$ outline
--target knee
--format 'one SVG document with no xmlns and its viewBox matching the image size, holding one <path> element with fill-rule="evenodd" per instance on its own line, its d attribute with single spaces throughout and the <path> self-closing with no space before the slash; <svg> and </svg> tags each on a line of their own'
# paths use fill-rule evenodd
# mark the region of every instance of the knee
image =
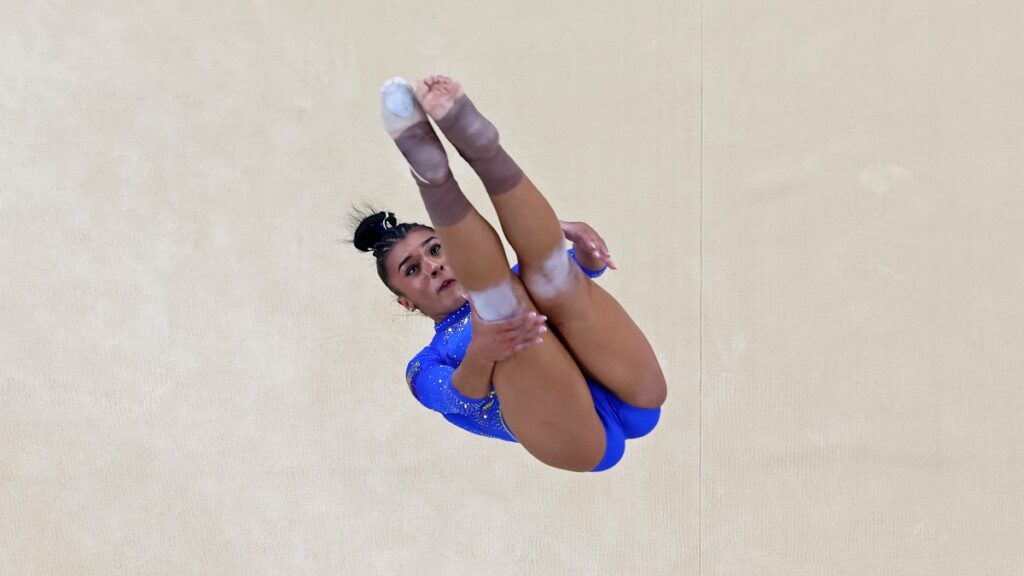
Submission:
<svg viewBox="0 0 1024 576">
<path fill-rule="evenodd" d="M 522 311 L 528 301 L 523 290 L 514 276 L 510 275 L 504 280 L 498 284 L 482 290 L 468 291 L 475 310 L 482 320 L 489 322 L 498 321 L 510 318 Z"/>
<path fill-rule="evenodd" d="M 558 248 L 544 261 L 533 265 L 526 263 L 522 263 L 522 279 L 524 284 L 534 298 L 543 301 L 557 300 L 560 296 L 570 293 L 586 279 L 585 275 L 574 265 L 565 249 L 564 244 L 560 244 Z"/>
<path fill-rule="evenodd" d="M 604 457 L 606 448 L 606 438 L 602 432 L 599 440 L 578 443 L 578 445 L 570 446 L 566 445 L 554 453 L 548 454 L 533 454 L 538 460 L 552 467 L 568 471 L 579 472 L 587 472 L 591 471 L 600 464 Z"/>
<path fill-rule="evenodd" d="M 606 447 L 606 442 L 602 442 L 593 446 L 586 447 L 574 454 L 564 462 L 563 468 L 570 471 L 579 472 L 590 472 L 601 463 L 605 453 Z"/>
<path fill-rule="evenodd" d="M 653 409 L 661 407 L 664 403 L 667 397 L 667 384 L 662 371 L 659 365 L 655 365 L 653 369 L 646 376 L 641 379 L 642 383 L 631 400 L 630 404 L 638 408 Z"/>
</svg>

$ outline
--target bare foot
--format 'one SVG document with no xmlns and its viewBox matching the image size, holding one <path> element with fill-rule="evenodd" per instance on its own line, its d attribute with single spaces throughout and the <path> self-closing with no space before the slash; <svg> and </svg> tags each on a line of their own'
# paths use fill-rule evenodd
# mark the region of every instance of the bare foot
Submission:
<svg viewBox="0 0 1024 576">
<path fill-rule="evenodd" d="M 442 119 L 452 107 L 456 100 L 464 94 L 460 83 L 446 76 L 436 75 L 426 77 L 416 83 L 413 90 L 417 100 L 429 117 L 436 121 Z"/>
</svg>

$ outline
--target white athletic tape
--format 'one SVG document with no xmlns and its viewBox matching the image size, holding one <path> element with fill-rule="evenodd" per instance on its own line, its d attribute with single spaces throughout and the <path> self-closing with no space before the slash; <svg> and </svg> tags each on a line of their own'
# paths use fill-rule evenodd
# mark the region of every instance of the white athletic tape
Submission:
<svg viewBox="0 0 1024 576">
<path fill-rule="evenodd" d="M 562 241 L 557 249 L 544 261 L 540 265 L 538 269 L 524 277 L 524 282 L 534 296 L 542 299 L 555 297 L 560 293 L 570 288 L 572 284 L 572 277 L 574 265 L 571 260 Z"/>
<path fill-rule="evenodd" d="M 427 119 L 426 115 L 415 99 L 412 87 L 408 82 L 399 77 L 395 77 L 385 82 L 381 89 L 381 116 L 385 129 L 392 138 L 398 138 L 407 128 Z"/>
<path fill-rule="evenodd" d="M 521 311 L 521 304 L 517 301 L 513 287 L 511 276 L 499 284 L 481 291 L 469 291 L 475 310 L 481 319 L 491 322 L 511 318 Z"/>
</svg>

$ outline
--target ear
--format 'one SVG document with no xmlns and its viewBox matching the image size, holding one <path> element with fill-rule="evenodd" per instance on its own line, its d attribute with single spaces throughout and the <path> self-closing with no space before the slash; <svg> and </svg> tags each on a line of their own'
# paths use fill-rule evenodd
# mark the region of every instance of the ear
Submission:
<svg viewBox="0 0 1024 576">
<path fill-rule="evenodd" d="M 413 312 L 416 310 L 416 306 L 405 296 L 401 296 L 396 299 L 397 303 L 408 310 L 409 312 Z"/>
</svg>

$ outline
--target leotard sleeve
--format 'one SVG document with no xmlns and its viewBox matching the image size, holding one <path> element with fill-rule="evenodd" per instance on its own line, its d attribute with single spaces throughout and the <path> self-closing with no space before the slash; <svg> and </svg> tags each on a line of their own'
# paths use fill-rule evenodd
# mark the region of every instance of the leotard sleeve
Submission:
<svg viewBox="0 0 1024 576">
<path fill-rule="evenodd" d="M 577 260 L 574 248 L 570 248 L 568 251 L 573 261 L 587 276 L 591 278 L 595 278 L 599 277 L 603 275 L 607 269 L 607 265 L 603 267 L 599 270 L 591 270 L 585 267 Z"/>
<path fill-rule="evenodd" d="M 569 248 L 568 253 L 573 261 L 589 278 L 597 278 L 603 275 L 607 269 L 607 265 L 599 270 L 591 270 L 581 265 L 576 257 L 574 248 Z M 513 274 L 519 275 L 519 264 L 518 263 L 512 268 Z"/>
<path fill-rule="evenodd" d="M 493 400 L 489 396 L 479 399 L 465 397 L 452 385 L 452 377 L 457 367 L 445 364 L 437 351 L 427 346 L 409 362 L 406 373 L 406 379 L 412 393 L 422 405 L 430 409 L 445 414 L 459 414 L 469 416 L 479 413 L 485 404 Z"/>
</svg>

